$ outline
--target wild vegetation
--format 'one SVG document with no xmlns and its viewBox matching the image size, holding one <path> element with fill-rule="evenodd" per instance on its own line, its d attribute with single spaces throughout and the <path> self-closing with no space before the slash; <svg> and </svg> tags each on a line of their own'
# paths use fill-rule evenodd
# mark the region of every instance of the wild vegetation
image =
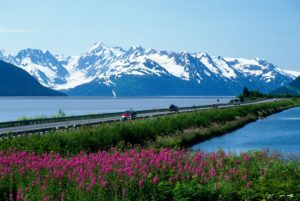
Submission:
<svg viewBox="0 0 300 201">
<path fill-rule="evenodd" d="M 12 150 L 0 153 L 0 194 L 1 200 L 28 200 L 59 201 L 76 200 L 80 201 L 109 200 L 230 200 L 300 200 L 300 163 L 294 162 L 286 163 L 274 156 L 270 156 L 266 153 L 243 153 L 239 156 L 227 154 L 221 151 L 207 154 L 186 152 L 182 150 L 164 149 L 157 150 L 151 149 L 143 149 L 139 150 L 134 148 L 123 152 L 117 150 L 105 151 L 88 154 L 80 153 L 75 156 L 63 157 L 54 152 L 39 154 Z"/>
<path fill-rule="evenodd" d="M 55 118 L 59 118 L 66 117 L 66 116 L 65 112 L 61 109 L 59 109 L 57 113 L 58 114 L 49 115 L 51 116 L 43 115 L 30 117 L 22 116 L 17 118 L 17 121 L 24 121 L 29 120 L 40 119 Z"/>
<path fill-rule="evenodd" d="M 178 148 L 170 148 L 180 145 L 187 145 L 195 140 L 202 140 L 212 136 L 224 133 L 229 129 L 235 128 L 255 119 L 299 104 L 299 99 L 290 99 L 282 101 L 220 109 L 214 109 L 140 120 L 98 125 L 94 127 L 87 127 L 76 130 L 57 131 L 42 135 L 3 138 L 0 142 L 0 196 L 1 200 L 19 201 L 24 200 L 62 201 L 75 200 L 81 201 L 104 200 L 300 200 L 300 161 L 284 161 L 279 156 L 264 152 L 250 152 L 237 155 L 220 151 L 216 153 L 191 152 Z M 150 148 L 155 146 L 159 148 Z"/>
<path fill-rule="evenodd" d="M 291 98 L 291 96 L 285 95 L 287 96 L 282 95 L 270 94 L 266 94 L 259 92 L 261 91 L 255 90 L 250 90 L 245 86 L 243 90 L 242 94 L 241 94 L 237 97 L 240 98 L 241 102 L 257 100 L 263 99 L 280 98 Z"/>
</svg>

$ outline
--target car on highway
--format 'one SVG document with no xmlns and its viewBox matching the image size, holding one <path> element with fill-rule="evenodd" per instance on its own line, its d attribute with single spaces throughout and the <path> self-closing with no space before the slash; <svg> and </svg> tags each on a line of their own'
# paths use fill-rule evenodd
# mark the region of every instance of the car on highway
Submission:
<svg viewBox="0 0 300 201">
<path fill-rule="evenodd" d="M 211 107 L 214 108 L 218 108 L 218 104 L 212 104 Z"/>
<path fill-rule="evenodd" d="M 126 112 L 122 113 L 121 118 L 121 120 L 125 121 L 126 120 L 132 120 L 137 118 L 137 112 L 133 111 L 124 111 Z"/>
<path fill-rule="evenodd" d="M 233 99 L 233 104 L 236 105 L 240 105 L 241 103 L 241 102 L 240 98 L 237 98 Z"/>
<path fill-rule="evenodd" d="M 172 103 L 169 107 L 169 111 L 172 112 L 178 112 L 179 110 L 177 106 L 173 104 Z"/>
</svg>

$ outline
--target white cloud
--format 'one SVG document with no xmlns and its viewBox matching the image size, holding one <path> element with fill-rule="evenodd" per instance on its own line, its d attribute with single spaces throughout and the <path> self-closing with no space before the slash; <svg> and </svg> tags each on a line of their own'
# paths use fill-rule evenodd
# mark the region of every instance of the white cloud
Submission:
<svg viewBox="0 0 300 201">
<path fill-rule="evenodd" d="M 0 25 L 0 33 L 29 33 L 33 32 L 33 30 L 24 28 L 17 28 L 5 27 L 1 27 Z"/>
</svg>

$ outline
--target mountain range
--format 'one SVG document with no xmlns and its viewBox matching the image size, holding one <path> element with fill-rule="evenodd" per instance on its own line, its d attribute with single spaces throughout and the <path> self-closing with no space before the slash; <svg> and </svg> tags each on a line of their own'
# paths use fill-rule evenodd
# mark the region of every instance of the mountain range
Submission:
<svg viewBox="0 0 300 201">
<path fill-rule="evenodd" d="M 120 47 L 109 47 L 101 43 L 95 43 L 91 48 L 76 56 L 55 55 L 50 52 L 37 49 L 25 49 L 20 51 L 15 55 L 10 55 L 4 51 L 0 51 L 0 60 L 13 64 L 23 69 L 33 76 L 43 85 L 50 88 L 63 91 L 69 95 L 80 96 L 145 96 L 168 95 L 235 95 L 240 94 L 244 86 L 263 92 L 268 92 L 286 85 L 296 78 L 300 73 L 292 71 L 285 70 L 263 59 L 228 58 L 219 56 L 213 56 L 202 52 L 196 53 L 167 51 L 163 50 L 145 49 L 142 46 L 132 47 L 126 50 Z"/>
</svg>

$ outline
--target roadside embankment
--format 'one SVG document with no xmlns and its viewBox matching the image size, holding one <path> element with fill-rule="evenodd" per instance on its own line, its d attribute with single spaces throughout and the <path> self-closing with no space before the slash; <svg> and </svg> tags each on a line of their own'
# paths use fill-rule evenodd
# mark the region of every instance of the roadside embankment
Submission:
<svg viewBox="0 0 300 201">
<path fill-rule="evenodd" d="M 4 151 L 13 148 L 20 150 L 26 150 L 41 153 L 53 151 L 63 154 L 75 154 L 81 151 L 92 152 L 96 152 L 99 150 L 107 150 L 113 147 L 125 148 L 135 145 L 162 147 L 187 146 L 209 138 L 215 136 L 220 135 L 244 125 L 249 122 L 253 121 L 258 118 L 272 114 L 297 105 L 299 101 L 295 99 L 287 99 L 281 101 L 248 105 L 219 109 L 213 109 L 202 111 L 198 111 L 183 113 L 172 115 L 132 121 L 104 124 L 92 127 L 83 127 L 77 130 L 58 131 L 43 135 L 31 135 L 14 138 L 5 138 L 0 141 L 0 149 Z"/>
<path fill-rule="evenodd" d="M 209 126 L 194 127 L 186 129 L 180 132 L 177 132 L 172 135 L 166 136 L 158 136 L 156 140 L 152 144 L 153 146 L 158 147 L 174 147 L 178 146 L 183 147 L 187 147 L 209 139 L 226 134 L 227 133 L 233 131 L 242 127 L 249 123 L 256 121 L 256 120 L 293 107 L 293 105 L 273 105 L 270 107 L 262 107 L 261 110 L 254 111 L 249 108 L 243 108 L 250 113 L 246 114 L 242 114 L 234 108 L 230 108 L 229 110 L 225 109 L 225 113 L 234 111 L 237 112 L 235 118 L 224 121 L 214 121 L 209 124 Z M 246 107 L 245 105 L 241 107 Z"/>
</svg>

